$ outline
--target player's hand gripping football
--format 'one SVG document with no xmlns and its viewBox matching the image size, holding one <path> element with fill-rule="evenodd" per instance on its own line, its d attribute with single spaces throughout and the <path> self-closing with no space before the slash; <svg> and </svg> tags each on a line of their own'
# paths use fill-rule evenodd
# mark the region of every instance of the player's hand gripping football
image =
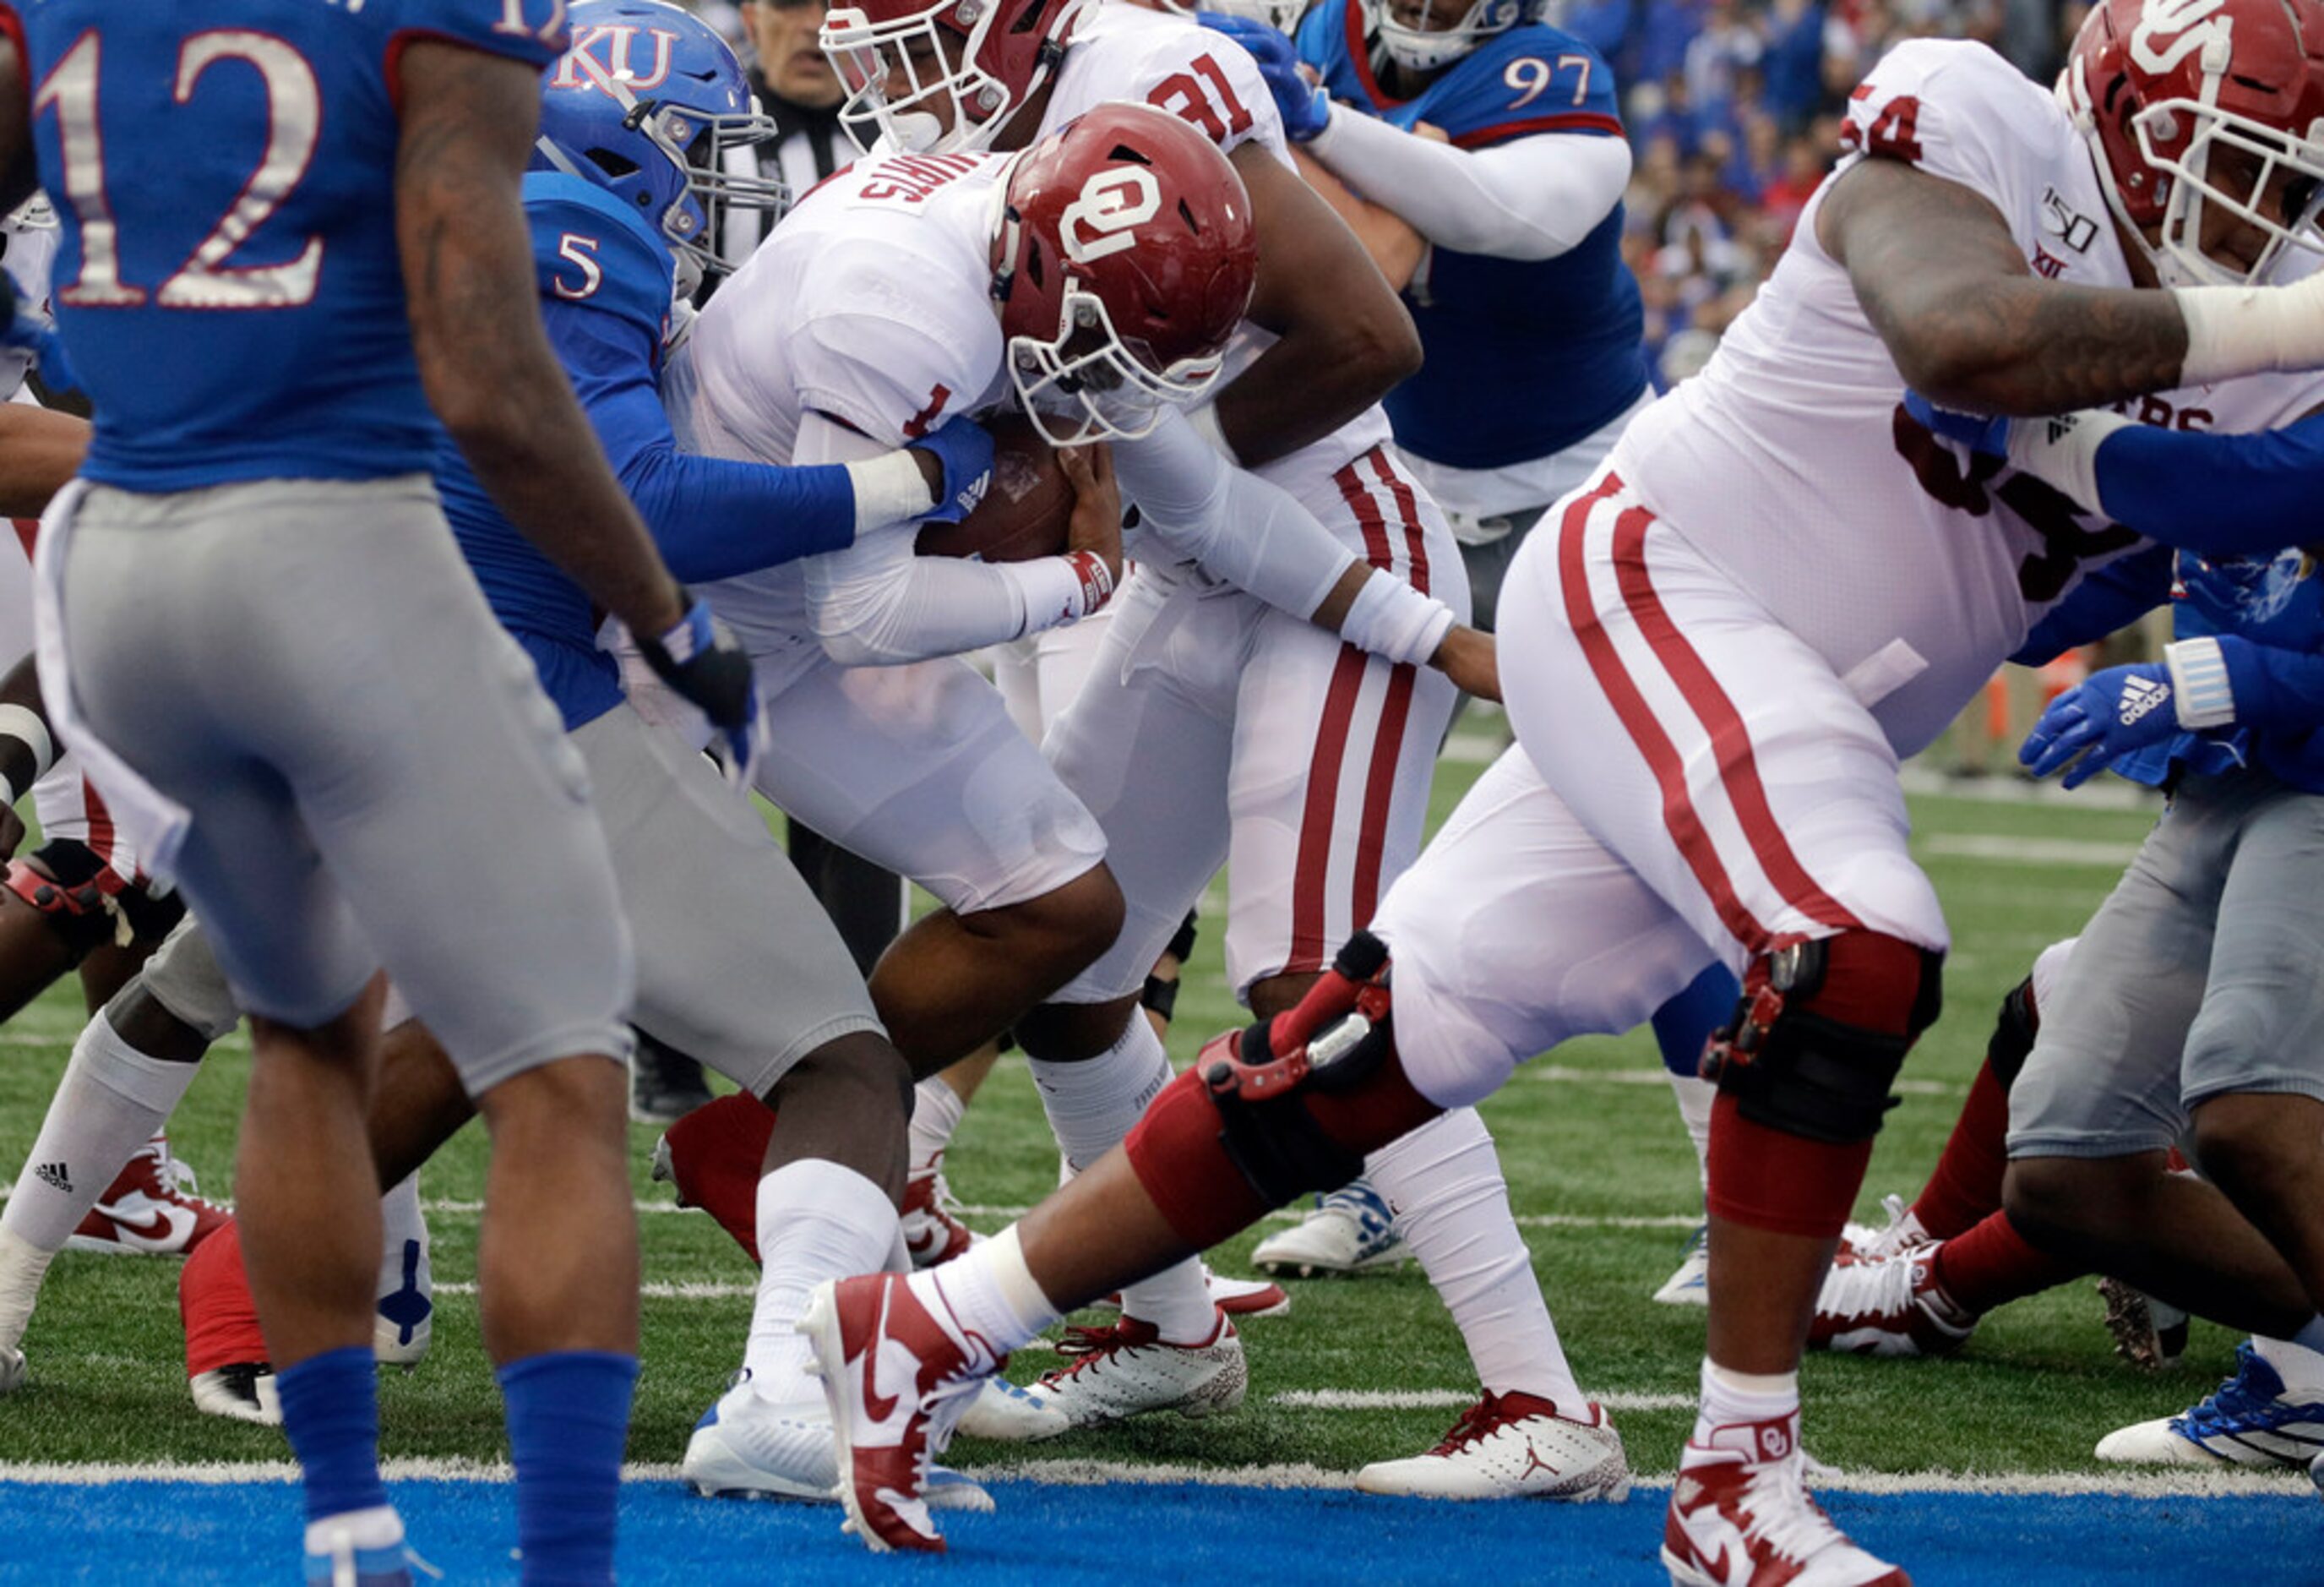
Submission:
<svg viewBox="0 0 2324 1587">
<path fill-rule="evenodd" d="M 1323 132 L 1333 110 L 1329 95 L 1305 72 L 1288 37 L 1274 27 L 1259 20 L 1206 11 L 1199 12 L 1196 21 L 1233 39 L 1252 55 L 1276 103 L 1287 136 L 1296 143 L 1307 143 Z"/>
<path fill-rule="evenodd" d="M 2129 753 L 2165 742 L 2181 733 L 2168 667 L 2162 663 L 2141 663 L 2105 669 L 2051 703 L 2020 749 L 2019 759 L 2035 776 L 2045 776 L 2067 767 L 2061 786 L 2075 789 Z"/>
<path fill-rule="evenodd" d="M 750 788 L 757 762 L 767 745 L 769 735 L 750 656 L 728 627 L 712 614 L 706 602 L 681 592 L 688 604 L 682 619 L 659 636 L 637 636 L 641 654 L 658 676 L 675 691 L 704 712 L 715 730 L 709 749 L 730 787 Z"/>
<path fill-rule="evenodd" d="M 1068 555 L 1089 552 L 1103 564 L 1110 581 L 1109 589 L 1119 586 L 1122 575 L 1121 501 L 1109 446 L 1102 442 L 1084 446 L 1059 447 L 1055 454 L 1058 464 L 1077 497 L 1068 529 Z"/>
</svg>

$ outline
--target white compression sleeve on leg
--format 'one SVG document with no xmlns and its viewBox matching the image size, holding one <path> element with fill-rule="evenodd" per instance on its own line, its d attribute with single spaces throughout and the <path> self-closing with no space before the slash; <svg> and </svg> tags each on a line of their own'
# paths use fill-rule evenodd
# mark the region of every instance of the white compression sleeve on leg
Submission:
<svg viewBox="0 0 2324 1587">
<path fill-rule="evenodd" d="M 796 1326 L 815 1285 L 832 1279 L 885 1269 L 898 1235 L 898 1213 L 884 1191 L 860 1173 L 828 1160 L 808 1158 L 788 1163 L 762 1177 L 757 1192 L 758 1239 L 762 1266 L 744 1359 L 754 1390 L 771 1403 L 819 1399 L 820 1390 L 807 1370 L 811 1350 Z"/>
<path fill-rule="evenodd" d="M 1159 1038 L 1142 1012 L 1132 1010 L 1116 1043 L 1100 1055 L 1077 1062 L 1028 1061 L 1054 1131 L 1072 1169 L 1078 1172 L 1120 1144 L 1174 1075 Z M 1199 1260 L 1190 1259 L 1123 1290 L 1123 1315 L 1155 1324 L 1165 1342 L 1193 1343 L 1210 1340 L 1215 1326 L 1215 1311 Z"/>
<path fill-rule="evenodd" d="M 1514 1222 L 1505 1180 L 1492 1140 L 1474 1108 L 1462 1108 L 1443 1115 L 1370 1156 L 1365 1174 L 1395 1207 L 1399 1229 L 1458 1325 L 1483 1387 L 1492 1393 L 1523 1392 L 1551 1400 L 1567 1416 L 1585 1416 L 1586 1400 L 1572 1373 L 1532 1267 L 1530 1252 Z"/>
<path fill-rule="evenodd" d="M 2 1226 L 40 1250 L 58 1250 L 134 1152 L 161 1127 L 201 1067 L 149 1057 L 122 1040 L 101 1010 L 84 1027 L 28 1160 L 0 1219 Z"/>
</svg>

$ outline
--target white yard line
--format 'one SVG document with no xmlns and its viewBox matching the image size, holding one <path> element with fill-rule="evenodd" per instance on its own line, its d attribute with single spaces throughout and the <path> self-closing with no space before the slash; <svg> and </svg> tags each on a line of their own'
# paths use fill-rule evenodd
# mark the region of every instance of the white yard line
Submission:
<svg viewBox="0 0 2324 1587">
<path fill-rule="evenodd" d="M 2055 1496 L 2107 1495 L 2141 1499 L 2245 1498 L 2312 1493 L 2301 1472 L 2220 1469 L 2034 1474 L 1889 1473 L 1832 1472 L 1815 1478 L 1821 1490 L 1880 1494 L 1912 1493 Z M 1062 1485 L 1130 1484 L 1347 1490 L 1354 1475 L 1301 1463 L 1224 1468 L 1066 1458 L 1010 1459 L 963 1468 L 982 1478 L 1019 1478 Z M 129 1482 L 178 1482 L 211 1485 L 290 1483 L 297 1468 L 286 1460 L 246 1462 L 0 1463 L 0 1484 L 104 1485 Z M 454 1459 L 403 1459 L 383 1462 L 383 1475 L 390 1481 L 508 1481 L 512 1472 L 504 1463 Z M 681 1480 L 677 1465 L 656 1463 L 624 1466 L 625 1481 L 673 1482 Z M 1667 1485 L 1672 1473 L 1640 1473 L 1644 1485 Z"/>
<path fill-rule="evenodd" d="M 2040 838 L 1996 834 L 1949 833 L 1932 835 L 1914 843 L 1914 847 L 1923 854 L 2023 865 L 2079 867 L 2119 870 L 2126 866 L 2138 850 L 2138 843 L 2099 839 Z"/>
<path fill-rule="evenodd" d="M 1377 1390 L 1326 1390 L 1282 1391 L 1269 1397 L 1269 1404 L 1292 1408 L 1335 1411 L 1450 1408 L 1472 1405 L 1479 1398 L 1476 1389 Z M 1693 1395 L 1610 1392 L 1595 1395 L 1596 1401 L 1609 1412 L 1685 1409 L 1696 1404 Z"/>
</svg>

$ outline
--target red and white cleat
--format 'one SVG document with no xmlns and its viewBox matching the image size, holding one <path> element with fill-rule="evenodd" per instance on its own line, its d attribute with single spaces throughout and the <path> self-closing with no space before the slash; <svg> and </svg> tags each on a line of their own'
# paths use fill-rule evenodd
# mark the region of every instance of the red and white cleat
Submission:
<svg viewBox="0 0 2324 1587">
<path fill-rule="evenodd" d="M 958 1420 L 1000 1361 L 982 1338 L 954 1331 L 923 1305 L 905 1275 L 878 1274 L 825 1283 L 814 1289 L 798 1327 L 809 1341 L 833 1418 L 842 1499 L 850 1518 L 848 1528 L 875 1552 L 907 1550 L 940 1553 L 946 1547 L 928 1510 L 930 1469 L 948 1443 Z"/>
<path fill-rule="evenodd" d="M 1575 1502 L 1627 1500 L 1631 1475 L 1622 1443 L 1600 1407 L 1591 1402 L 1586 1420 L 1562 1416 L 1552 1401 L 1522 1393 L 1487 1393 L 1461 1417 L 1439 1445 L 1414 1458 L 1368 1464 L 1358 1472 L 1354 1485 L 1362 1492 L 1452 1499 L 1545 1499 Z"/>
<path fill-rule="evenodd" d="M 1954 1302 L 1934 1278 L 1934 1244 L 1912 1252 L 1831 1269 L 1825 1278 L 1809 1333 L 1808 1348 L 1879 1356 L 1932 1356 L 1951 1353 L 1968 1341 L 1978 1317 Z"/>
<path fill-rule="evenodd" d="M 186 1255 L 229 1220 L 227 1209 L 199 1198 L 192 1170 L 171 1154 L 166 1138 L 157 1133 L 126 1165 L 68 1239 L 66 1249 L 96 1252 Z"/>
<path fill-rule="evenodd" d="M 1911 1587 L 1909 1575 L 1855 1545 L 1805 1492 L 1798 1439 L 1798 1415 L 1713 1428 L 1708 1444 L 1688 1442 L 1666 1515 L 1662 1560 L 1674 1587 Z"/>
<path fill-rule="evenodd" d="M 899 1215 L 906 1248 L 915 1269 L 929 1268 L 965 1253 L 980 1238 L 954 1213 L 955 1203 L 943 1172 L 943 1154 L 940 1150 L 926 1164 L 910 1170 Z"/>
<path fill-rule="evenodd" d="M 1901 1196 L 1893 1194 L 1883 1197 L 1883 1207 L 1887 1222 L 1882 1228 L 1851 1222 L 1846 1225 L 1834 1259 L 1837 1266 L 1876 1260 L 1919 1250 L 1937 1241 Z"/>
</svg>

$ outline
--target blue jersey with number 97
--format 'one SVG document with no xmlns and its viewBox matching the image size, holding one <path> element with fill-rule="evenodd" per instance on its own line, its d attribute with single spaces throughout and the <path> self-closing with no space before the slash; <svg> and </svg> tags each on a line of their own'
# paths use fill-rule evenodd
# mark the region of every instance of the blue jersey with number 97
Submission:
<svg viewBox="0 0 2324 1587">
<path fill-rule="evenodd" d="M 54 309 L 69 357 L 97 412 L 85 476 L 124 488 L 156 493 L 268 477 L 371 478 L 426 469 L 435 428 L 417 377 L 396 242 L 394 192 L 399 59 L 407 42 L 444 41 L 545 67 L 567 44 L 564 0 L 0 0 L 0 23 L 25 61 L 40 177 L 63 227 L 54 270 Z"/>
<path fill-rule="evenodd" d="M 1619 254 L 1624 211 L 1618 203 L 1579 245 L 1552 259 L 1524 261 L 1434 249 L 1405 294 L 1425 351 L 1425 364 L 1384 400 L 1398 446 L 1430 461 L 1458 468 L 1491 469 L 1546 457 L 1591 435 L 1635 403 L 1647 387 L 1640 291 Z M 1381 88 L 1370 62 L 1362 6 L 1354 0 L 1322 0 L 1299 25 L 1295 46 L 1334 98 L 1406 130 L 1427 122 L 1460 148 L 1481 149 L 1543 132 L 1622 137 L 1612 74 L 1588 44 L 1544 23 L 1523 23 L 1489 38 L 1432 79 L 1416 97 L 1400 101 Z"/>
</svg>

